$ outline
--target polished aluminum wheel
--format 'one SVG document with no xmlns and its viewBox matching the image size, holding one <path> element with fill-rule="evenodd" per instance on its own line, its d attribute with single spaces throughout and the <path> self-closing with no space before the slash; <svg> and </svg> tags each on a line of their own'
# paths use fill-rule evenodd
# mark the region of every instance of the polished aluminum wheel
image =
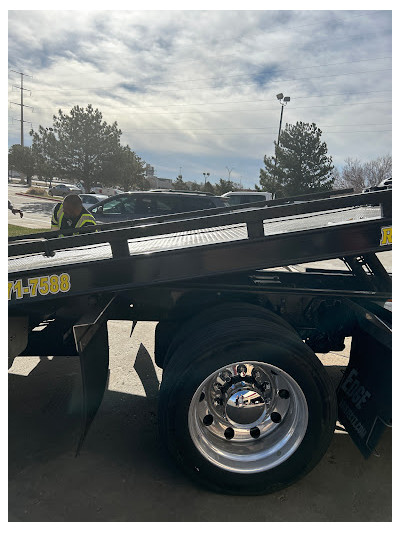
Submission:
<svg viewBox="0 0 400 533">
<path fill-rule="evenodd" d="M 308 424 L 308 409 L 305 397 L 298 383 L 284 371 L 276 367 L 265 363 L 244 360 L 219 369 L 203 381 L 196 391 L 190 404 L 188 415 L 188 424 L 191 437 L 197 449 L 209 461 L 220 468 L 237 473 L 253 473 L 262 472 L 273 468 L 287 460 L 295 451 L 303 440 Z"/>
</svg>

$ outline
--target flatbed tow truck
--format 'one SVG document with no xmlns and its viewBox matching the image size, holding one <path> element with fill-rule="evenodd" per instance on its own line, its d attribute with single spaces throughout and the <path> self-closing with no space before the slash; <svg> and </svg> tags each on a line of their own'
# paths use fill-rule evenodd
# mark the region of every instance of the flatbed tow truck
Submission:
<svg viewBox="0 0 400 533">
<path fill-rule="evenodd" d="M 79 234 L 53 232 L 9 238 L 8 320 L 9 359 L 19 356 L 79 356 L 82 375 L 82 431 L 79 448 L 100 405 L 107 383 L 109 368 L 107 320 L 152 321 L 156 321 L 155 362 L 164 371 L 159 393 L 159 436 L 178 464 L 193 478 L 212 490 L 235 494 L 259 494 L 279 490 L 301 478 L 315 466 L 327 450 L 338 419 L 366 459 L 372 454 L 385 428 L 391 424 L 391 276 L 376 255 L 392 248 L 392 190 L 355 194 L 350 189 L 251 204 L 108 224 L 80 230 Z M 343 350 L 346 337 L 351 337 L 350 361 L 336 391 L 316 353 Z M 334 270 L 307 268 L 303 273 L 289 266 L 332 259 L 342 259 L 343 268 Z"/>
</svg>

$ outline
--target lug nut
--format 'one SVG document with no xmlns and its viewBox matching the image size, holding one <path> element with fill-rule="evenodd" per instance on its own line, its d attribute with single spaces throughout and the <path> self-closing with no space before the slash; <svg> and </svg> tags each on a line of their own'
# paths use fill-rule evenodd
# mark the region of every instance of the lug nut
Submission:
<svg viewBox="0 0 400 533">
<path fill-rule="evenodd" d="M 228 382 L 231 380 L 232 376 L 231 372 L 228 370 L 224 370 L 220 375 L 221 379 L 225 382 L 227 383 Z"/>
</svg>

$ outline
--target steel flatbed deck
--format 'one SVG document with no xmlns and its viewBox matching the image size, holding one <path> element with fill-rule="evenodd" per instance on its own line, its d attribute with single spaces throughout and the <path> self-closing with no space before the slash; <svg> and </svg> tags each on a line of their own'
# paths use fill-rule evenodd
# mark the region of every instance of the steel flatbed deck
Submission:
<svg viewBox="0 0 400 533">
<path fill-rule="evenodd" d="M 253 270 L 374 252 L 391 249 L 391 238 L 382 241 L 382 228 L 391 227 L 391 190 L 363 194 L 348 194 L 283 205 L 267 205 L 234 209 L 226 208 L 144 219 L 125 223 L 106 224 L 75 235 L 61 237 L 55 232 L 9 240 L 9 307 L 16 307 L 29 302 L 107 291 L 120 291 L 128 288 L 200 278 L 221 274 Z M 42 280 L 48 276 L 63 276 L 64 284 L 54 281 L 52 288 Z"/>
</svg>

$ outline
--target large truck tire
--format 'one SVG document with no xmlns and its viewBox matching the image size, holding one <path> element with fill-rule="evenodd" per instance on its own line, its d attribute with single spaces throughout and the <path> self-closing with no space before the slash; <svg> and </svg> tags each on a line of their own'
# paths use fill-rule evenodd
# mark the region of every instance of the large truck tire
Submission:
<svg viewBox="0 0 400 533">
<path fill-rule="evenodd" d="M 176 461 L 191 477 L 214 491 L 232 494 L 255 495 L 279 490 L 295 482 L 311 470 L 325 453 L 333 434 L 337 413 L 335 390 L 323 366 L 308 346 L 295 334 L 286 328 L 263 319 L 238 317 L 219 321 L 202 329 L 179 345 L 165 369 L 159 397 L 159 425 L 161 438 Z"/>
<path fill-rule="evenodd" d="M 164 356 L 159 358 L 158 365 L 165 369 L 174 353 L 181 344 L 194 335 L 201 329 L 206 328 L 209 324 L 219 321 L 238 317 L 257 318 L 263 319 L 282 327 L 297 335 L 295 329 L 285 320 L 270 310 L 254 304 L 239 302 L 230 302 L 215 305 L 202 311 L 189 319 L 176 331 L 172 334 L 168 326 L 163 328 L 164 333 L 166 337 L 163 344 L 163 339 L 159 339 L 159 345 L 167 345 Z M 158 348 L 157 352 L 164 350 Z"/>
</svg>

